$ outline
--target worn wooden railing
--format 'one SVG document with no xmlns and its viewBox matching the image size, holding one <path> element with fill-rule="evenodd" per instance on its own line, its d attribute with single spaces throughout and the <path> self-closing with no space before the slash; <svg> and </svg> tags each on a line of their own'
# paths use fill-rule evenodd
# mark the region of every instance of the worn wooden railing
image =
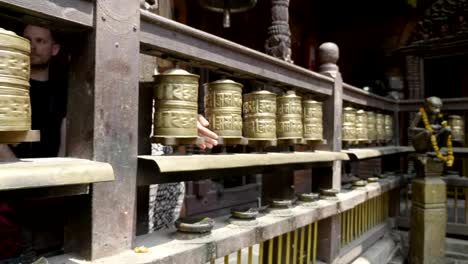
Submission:
<svg viewBox="0 0 468 264">
<path fill-rule="evenodd" d="M 448 215 L 447 224 L 447 235 L 468 236 L 468 178 L 453 175 L 451 176 L 441 177 L 447 183 L 447 217 Z M 410 228 L 411 204 L 411 190 L 410 185 L 404 188 L 403 187 L 402 199 L 404 199 L 404 207 L 402 208 L 401 215 L 398 221 L 400 227 Z"/>
<path fill-rule="evenodd" d="M 392 113 L 399 111 L 397 101 L 377 96 L 343 83 L 339 74 L 334 78 L 310 71 L 224 39 L 139 9 L 137 1 L 42 0 L 38 1 L 12 0 L 0 0 L 2 13 L 15 17 L 19 14 L 28 14 L 48 21 L 60 28 L 73 28 L 80 32 L 71 57 L 71 68 L 68 116 L 68 152 L 75 157 L 104 161 L 113 166 L 113 171 L 108 168 L 105 180 L 116 180 L 112 183 L 103 183 L 89 186 L 93 197 L 75 209 L 76 219 L 66 239 L 66 253 L 78 254 L 78 257 L 67 255 L 50 258 L 49 263 L 77 263 L 81 259 L 95 259 L 104 257 L 100 263 L 204 263 L 219 259 L 226 263 L 236 258 L 237 262 L 247 254 L 247 262 L 254 262 L 254 252 L 258 249 L 260 264 L 284 259 L 286 263 L 300 263 L 319 259 L 331 262 L 338 257 L 354 256 L 353 244 L 386 222 L 388 207 L 388 192 L 398 187 L 398 179 L 386 179 L 352 191 L 343 190 L 336 200 L 322 200 L 314 207 L 297 206 L 291 209 L 291 215 L 279 217 L 271 214 L 260 216 L 258 226 L 236 228 L 222 224 L 215 229 L 210 236 L 192 239 L 174 239 L 174 229 L 136 237 L 135 229 L 137 188 L 151 184 L 214 178 L 216 171 L 239 176 L 241 172 L 268 173 L 278 168 L 273 177 L 265 177 L 264 183 L 281 181 L 280 192 L 288 188 L 294 176 L 279 169 L 312 169 L 316 165 L 322 171 L 314 175 L 314 188 L 341 188 L 341 161 L 348 159 L 348 155 L 358 159 L 363 155 L 367 158 L 407 153 L 390 147 L 361 152 L 343 153 L 341 147 L 341 118 L 343 101 Z M 151 95 L 147 102 L 138 97 L 138 53 L 160 56 L 217 72 L 226 76 L 247 80 L 251 79 L 283 89 L 296 89 L 304 93 L 311 93 L 324 99 L 324 135 L 327 141 L 326 152 L 222 155 L 204 156 L 198 155 L 179 157 L 174 167 L 175 157 L 151 157 L 136 145 L 149 142 L 150 119 L 143 112 L 151 112 Z M 148 246 L 150 253 L 140 254 L 127 250 L 134 246 Z M 378 232 L 365 240 L 371 243 L 382 235 Z M 356 216 L 355 228 L 347 228 L 351 220 L 350 215 Z M 368 211 L 370 208 L 382 210 L 378 215 Z M 91 169 L 86 175 L 100 176 Z M 342 221 L 345 238 L 342 245 Z"/>
<path fill-rule="evenodd" d="M 384 222 L 389 216 L 389 193 L 385 193 L 368 200 L 345 212 L 341 213 L 341 239 L 342 247 L 347 245 L 377 225 Z"/>
</svg>

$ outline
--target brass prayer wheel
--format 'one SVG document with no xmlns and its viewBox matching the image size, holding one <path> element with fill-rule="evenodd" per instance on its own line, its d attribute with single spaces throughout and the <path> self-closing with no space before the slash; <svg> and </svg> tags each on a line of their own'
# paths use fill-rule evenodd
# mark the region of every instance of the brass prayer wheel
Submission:
<svg viewBox="0 0 468 264">
<path fill-rule="evenodd" d="M 171 69 L 161 74 L 155 75 L 155 80 L 154 95 L 156 102 L 155 106 L 154 127 L 154 136 L 161 137 L 186 138 L 194 138 L 198 137 L 197 127 L 198 105 L 198 85 L 199 75 L 191 74 L 184 70 L 180 69 Z"/>
<path fill-rule="evenodd" d="M 306 99 L 302 101 L 303 107 L 303 125 L 304 131 L 303 135 L 304 139 L 309 140 L 323 140 L 323 116 L 322 103 L 314 100 Z"/>
<path fill-rule="evenodd" d="M 464 142 L 464 121 L 461 116 L 457 115 L 451 115 L 449 116 L 448 117 L 448 124 L 450 127 L 452 131 L 452 140 L 455 141 Z"/>
<path fill-rule="evenodd" d="M 0 63 L 3 67 L 0 67 L 0 131 L 27 131 L 31 129 L 31 112 L 29 91 L 30 65 L 30 44 L 28 40 L 18 36 L 13 32 L 4 30 L 0 28 Z"/>
<path fill-rule="evenodd" d="M 368 139 L 368 132 L 367 115 L 365 111 L 361 109 L 356 112 L 356 136 L 358 140 L 367 141 Z"/>
<path fill-rule="evenodd" d="M 286 95 L 277 97 L 277 139 L 299 139 L 303 137 L 302 108 L 302 98 L 296 95 L 295 91 L 288 91 Z"/>
<path fill-rule="evenodd" d="M 377 140 L 385 140 L 385 130 L 384 119 L 384 115 L 380 113 L 377 113 L 376 116 L 376 126 L 377 136 Z"/>
<path fill-rule="evenodd" d="M 2 65 L 0 68 L 0 76 L 22 79 L 22 80 L 29 81 L 30 75 L 30 42 L 25 38 L 21 37 L 17 35 L 13 32 L 4 30 L 5 29 L 0 28 L 0 64 Z"/>
<path fill-rule="evenodd" d="M 375 112 L 369 111 L 367 111 L 367 126 L 368 140 L 373 140 L 373 141 L 377 140 L 376 121 L 376 116 Z"/>
<path fill-rule="evenodd" d="M 384 115 L 384 124 L 385 134 L 385 138 L 387 141 L 391 141 L 393 138 L 393 119 L 391 115 Z"/>
<path fill-rule="evenodd" d="M 28 81 L 0 76 L 0 131 L 27 131 L 31 130 L 31 118 L 29 90 L 30 85 Z"/>
<path fill-rule="evenodd" d="M 205 111 L 209 124 L 209 129 L 221 136 L 225 138 L 238 138 L 242 137 L 242 91 L 243 85 L 228 79 L 224 79 L 205 84 Z"/>
<path fill-rule="evenodd" d="M 243 95 L 243 111 L 244 115 L 243 124 L 243 132 L 245 137 L 254 140 L 276 140 L 276 94 L 268 91 L 262 90 Z"/>
<path fill-rule="evenodd" d="M 350 107 L 345 107 L 343 111 L 342 130 L 342 139 L 345 140 L 350 141 L 355 140 L 357 139 L 356 130 L 356 111 L 354 108 Z"/>
</svg>

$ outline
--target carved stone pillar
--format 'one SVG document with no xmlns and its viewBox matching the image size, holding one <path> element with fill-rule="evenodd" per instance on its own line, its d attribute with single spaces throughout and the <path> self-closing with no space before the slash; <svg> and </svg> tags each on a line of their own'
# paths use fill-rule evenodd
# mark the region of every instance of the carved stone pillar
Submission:
<svg viewBox="0 0 468 264">
<path fill-rule="evenodd" d="M 445 242 L 447 217 L 446 196 L 446 184 L 441 178 L 444 166 L 442 161 L 425 155 L 418 155 L 415 160 L 415 165 L 417 174 L 417 178 L 412 181 L 412 202 L 411 221 L 410 244 L 410 263 L 419 264 L 428 264 L 445 263 Z"/>
<path fill-rule="evenodd" d="M 272 25 L 268 29 L 268 34 L 269 36 L 265 44 L 266 53 L 274 57 L 284 60 L 288 62 L 293 63 L 291 59 L 291 35 L 289 25 L 289 0 L 272 0 L 271 2 L 272 6 L 271 9 Z"/>
</svg>

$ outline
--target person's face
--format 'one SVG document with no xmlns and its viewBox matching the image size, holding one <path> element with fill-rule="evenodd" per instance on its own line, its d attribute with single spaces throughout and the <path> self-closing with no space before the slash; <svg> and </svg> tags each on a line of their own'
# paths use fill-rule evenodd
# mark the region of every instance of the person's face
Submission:
<svg viewBox="0 0 468 264">
<path fill-rule="evenodd" d="M 30 40 L 31 46 L 31 53 L 30 58 L 32 67 L 48 66 L 50 59 L 58 53 L 60 49 L 60 46 L 54 42 L 50 30 L 46 28 L 30 25 L 29 25 L 24 29 L 23 36 Z"/>
</svg>

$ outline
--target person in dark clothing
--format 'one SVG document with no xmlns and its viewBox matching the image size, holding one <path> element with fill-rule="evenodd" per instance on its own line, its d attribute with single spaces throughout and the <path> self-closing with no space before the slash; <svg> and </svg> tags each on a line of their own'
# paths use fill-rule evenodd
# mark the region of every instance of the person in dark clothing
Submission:
<svg viewBox="0 0 468 264">
<path fill-rule="evenodd" d="M 51 78 L 50 69 L 50 60 L 60 52 L 60 45 L 56 43 L 52 33 L 49 29 L 39 26 L 29 25 L 24 28 L 23 36 L 30 40 L 31 46 L 30 60 L 31 64 L 30 87 L 31 117 L 32 122 L 31 126 L 33 130 L 40 130 L 41 138 L 39 142 L 29 143 L 23 143 L 16 145 L 0 145 L 0 161 L 15 160 L 19 158 L 38 158 L 64 156 L 65 127 L 67 88 L 66 82 Z M 26 201 L 18 203 L 9 201 L 0 201 L 0 259 L 16 257 L 24 250 L 24 227 L 35 233 L 48 234 L 42 237 L 42 241 L 54 241 L 57 247 L 63 237 L 60 231 L 60 227 L 50 227 L 59 224 L 63 221 L 55 212 L 62 207 L 62 201 Z M 56 215 L 53 220 L 46 217 L 37 217 L 41 215 L 52 215 Z"/>
</svg>

